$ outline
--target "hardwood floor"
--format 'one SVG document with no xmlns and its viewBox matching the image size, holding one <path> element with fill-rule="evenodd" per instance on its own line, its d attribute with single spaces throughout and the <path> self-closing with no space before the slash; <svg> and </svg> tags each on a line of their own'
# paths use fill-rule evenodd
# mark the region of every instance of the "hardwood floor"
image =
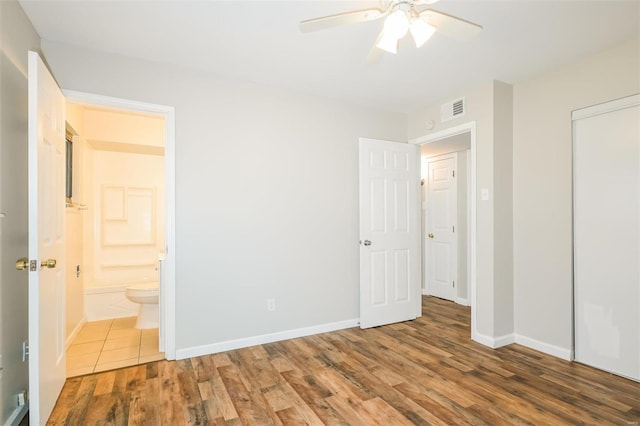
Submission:
<svg viewBox="0 0 640 426">
<path fill-rule="evenodd" d="M 48 424 L 85 425 L 101 424 L 164 425 L 202 424 L 255 425 L 286 424 L 394 425 L 417 424 L 560 425 L 564 424 L 631 425 L 640 421 L 640 384 L 580 364 L 567 362 L 518 345 L 492 350 L 470 340 L 470 309 L 426 296 L 423 301 L 423 317 L 414 321 L 364 330 L 356 328 L 178 361 L 162 361 L 68 379 Z"/>
</svg>

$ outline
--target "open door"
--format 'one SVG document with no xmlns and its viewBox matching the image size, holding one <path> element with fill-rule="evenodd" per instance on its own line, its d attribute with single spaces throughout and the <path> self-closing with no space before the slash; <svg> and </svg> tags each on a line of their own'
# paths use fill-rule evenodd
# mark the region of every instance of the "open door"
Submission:
<svg viewBox="0 0 640 426">
<path fill-rule="evenodd" d="M 421 314 L 420 264 L 419 171 L 417 147 L 410 144 L 361 138 L 359 149 L 360 251 L 360 327 L 365 328 L 414 319 Z"/>
<path fill-rule="evenodd" d="M 64 220 L 65 198 L 65 101 L 62 92 L 37 53 L 29 51 L 28 64 L 29 127 L 28 148 L 29 263 L 25 266 L 29 267 L 29 390 L 30 400 L 29 415 L 31 424 L 45 425 L 65 381 L 66 372 L 65 345 L 65 297 Z"/>
</svg>

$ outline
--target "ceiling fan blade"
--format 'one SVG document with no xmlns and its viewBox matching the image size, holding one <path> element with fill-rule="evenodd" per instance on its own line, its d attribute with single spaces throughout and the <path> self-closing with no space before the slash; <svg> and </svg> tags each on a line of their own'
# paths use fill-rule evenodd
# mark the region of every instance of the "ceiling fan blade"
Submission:
<svg viewBox="0 0 640 426">
<path fill-rule="evenodd" d="M 334 27 L 342 25 L 370 21 L 378 19 L 388 14 L 379 9 L 367 9 L 365 10 L 353 11 L 306 20 L 299 23 L 300 32 L 306 33 Z"/>
<path fill-rule="evenodd" d="M 444 13 L 429 9 L 420 12 L 419 16 L 425 19 L 428 23 L 436 28 L 438 32 L 450 37 L 460 40 L 465 41 L 471 40 L 473 38 L 481 31 L 483 27 L 477 24 Z"/>
<path fill-rule="evenodd" d="M 413 3 L 413 5 L 419 6 L 420 5 L 430 5 L 435 3 L 439 1 L 440 0 L 414 0 Z"/>
</svg>

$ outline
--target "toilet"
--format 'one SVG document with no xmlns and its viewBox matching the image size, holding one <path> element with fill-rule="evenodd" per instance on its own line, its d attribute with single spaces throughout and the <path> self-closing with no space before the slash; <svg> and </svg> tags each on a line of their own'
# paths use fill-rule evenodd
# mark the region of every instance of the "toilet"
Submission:
<svg viewBox="0 0 640 426">
<path fill-rule="evenodd" d="M 126 288 L 125 293 L 126 297 L 131 301 L 140 305 L 136 325 L 136 329 L 143 329 L 158 328 L 159 324 L 159 293 L 158 282 L 146 282 L 131 285 Z"/>
</svg>

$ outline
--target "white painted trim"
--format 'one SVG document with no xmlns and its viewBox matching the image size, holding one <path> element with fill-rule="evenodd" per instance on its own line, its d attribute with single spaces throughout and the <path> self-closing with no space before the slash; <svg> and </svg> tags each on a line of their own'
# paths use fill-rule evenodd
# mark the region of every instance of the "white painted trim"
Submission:
<svg viewBox="0 0 640 426">
<path fill-rule="evenodd" d="M 495 349 L 515 343 L 515 334 L 509 334 L 497 337 L 493 337 L 478 333 L 471 339 L 477 342 L 493 349 Z"/>
<path fill-rule="evenodd" d="M 465 306 L 469 306 L 469 300 L 466 298 L 456 297 L 455 302 L 456 303 Z"/>
<path fill-rule="evenodd" d="M 470 289 L 471 319 L 471 339 L 483 344 L 484 339 L 477 330 L 478 325 L 477 316 L 478 318 L 476 292 L 477 268 L 477 205 L 476 190 L 477 182 L 476 177 L 477 171 L 476 122 L 472 121 L 460 125 L 410 140 L 409 143 L 419 145 L 434 142 L 449 137 L 465 133 L 470 133 L 470 153 L 471 151 L 470 164 L 471 169 L 470 178 L 471 182 L 469 190 L 471 202 L 469 204 L 471 214 L 470 221 L 470 225 L 468 230 L 470 238 L 470 279 L 468 284 Z"/>
<path fill-rule="evenodd" d="M 162 115 L 165 120 L 165 208 L 166 256 L 163 264 L 165 280 L 162 284 L 162 304 L 160 308 L 161 316 L 161 334 L 164 334 L 165 353 L 166 359 L 171 360 L 176 358 L 176 327 L 175 308 L 176 298 L 175 261 L 176 257 L 175 230 L 175 107 L 112 97 L 64 89 L 62 89 L 67 101 L 100 107 L 106 107 Z"/>
<path fill-rule="evenodd" d="M 66 337 L 66 341 L 65 346 L 67 350 L 77 335 L 78 335 L 84 324 L 86 324 L 87 320 L 86 321 L 86 316 L 83 315 L 83 316 L 71 333 Z"/>
<path fill-rule="evenodd" d="M 570 349 L 563 348 L 553 345 L 531 338 L 517 334 L 515 334 L 515 343 L 525 346 L 532 349 L 537 350 L 546 354 L 560 358 L 568 361 L 572 361 L 572 350 Z"/>
<path fill-rule="evenodd" d="M 640 105 L 640 93 L 611 101 L 572 111 L 572 120 L 574 121 L 622 109 L 638 105 Z"/>
<path fill-rule="evenodd" d="M 359 327 L 359 318 L 353 319 L 284 331 L 238 339 L 181 349 L 176 350 L 176 359 L 182 359 L 227 351 L 268 343 L 296 338 L 323 333 L 355 327 Z"/>
<path fill-rule="evenodd" d="M 494 342 L 496 340 L 489 336 L 479 333 L 480 332 L 473 333 L 473 329 L 472 331 L 472 340 L 485 346 L 492 348 L 494 348 Z"/>
<path fill-rule="evenodd" d="M 515 335 L 512 333 L 506 335 L 500 336 L 493 338 L 493 349 L 498 348 L 512 344 L 515 342 Z"/>
<path fill-rule="evenodd" d="M 5 426 L 18 426 L 27 413 L 29 406 L 28 400 L 23 406 L 17 406 L 5 422 Z"/>
</svg>

